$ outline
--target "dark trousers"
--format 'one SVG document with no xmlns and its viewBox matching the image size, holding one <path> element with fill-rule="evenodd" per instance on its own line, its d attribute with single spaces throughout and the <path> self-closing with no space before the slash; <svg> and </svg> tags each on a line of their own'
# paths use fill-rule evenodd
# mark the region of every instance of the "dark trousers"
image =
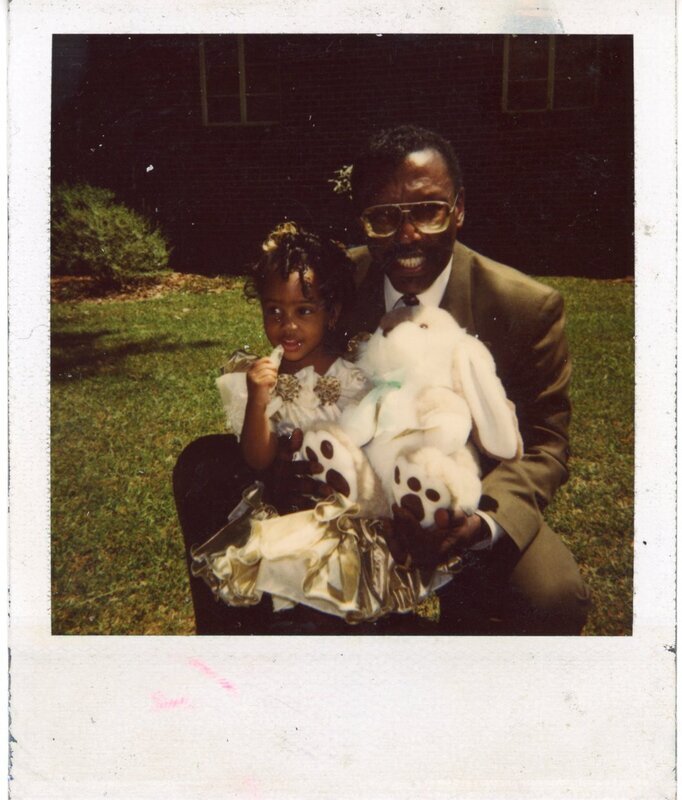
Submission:
<svg viewBox="0 0 682 800">
<path fill-rule="evenodd" d="M 188 573 L 198 635 L 288 634 L 308 635 L 445 634 L 578 634 L 584 624 L 589 606 L 589 592 L 583 583 L 571 554 L 555 533 L 545 525 L 528 549 L 521 556 L 510 539 L 504 539 L 490 552 L 474 556 L 465 570 L 439 592 L 441 613 L 437 623 L 412 614 L 391 614 L 375 622 L 351 625 L 340 619 L 303 606 L 274 613 L 269 596 L 253 607 L 231 607 L 216 598 L 203 580 Z M 244 463 L 236 438 L 225 433 L 201 437 L 188 445 L 178 459 L 173 474 L 173 487 L 177 511 L 183 534 L 188 567 L 191 562 L 190 547 L 203 543 L 223 526 L 230 512 L 239 502 L 245 488 L 258 479 L 267 483 L 268 476 L 254 471 Z"/>
</svg>

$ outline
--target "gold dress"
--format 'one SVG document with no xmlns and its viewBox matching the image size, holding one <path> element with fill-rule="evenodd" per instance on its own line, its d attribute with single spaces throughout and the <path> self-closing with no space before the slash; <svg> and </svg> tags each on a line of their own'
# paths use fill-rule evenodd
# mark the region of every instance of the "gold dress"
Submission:
<svg viewBox="0 0 682 800">
<path fill-rule="evenodd" d="M 358 508 L 338 493 L 320 503 L 313 509 L 280 516 L 262 501 L 263 484 L 255 483 L 244 492 L 242 501 L 231 513 L 224 527 L 193 552 L 192 572 L 203 577 L 218 598 L 231 605 L 247 606 L 259 603 L 264 592 L 271 594 L 275 611 L 300 603 L 354 623 L 373 620 L 389 612 L 412 612 L 424 599 L 452 578 L 446 570 L 426 574 L 416 569 L 406 570 L 395 563 L 381 534 L 381 521 L 358 517 Z M 302 428 L 319 419 L 337 420 L 346 406 L 361 399 L 371 388 L 363 373 L 351 363 L 339 358 L 322 377 L 309 366 L 292 375 L 281 375 L 268 410 L 272 429 L 280 433 Z M 230 429 L 241 431 L 247 399 L 245 371 L 254 356 L 239 351 L 230 358 L 217 382 Z"/>
<path fill-rule="evenodd" d="M 414 568 L 408 570 L 396 565 L 380 532 L 380 521 L 356 517 L 357 508 L 339 493 L 319 502 L 314 509 L 281 516 L 262 502 L 262 484 L 256 483 L 245 491 L 242 501 L 232 514 L 229 523 L 211 539 L 193 552 L 193 574 L 202 576 L 219 598 L 230 605 L 247 606 L 259 603 L 265 591 L 271 595 L 275 612 L 299 603 L 355 623 L 374 620 L 388 613 L 403 613 L 412 611 L 427 597 L 451 579 L 448 571 L 426 573 Z"/>
</svg>

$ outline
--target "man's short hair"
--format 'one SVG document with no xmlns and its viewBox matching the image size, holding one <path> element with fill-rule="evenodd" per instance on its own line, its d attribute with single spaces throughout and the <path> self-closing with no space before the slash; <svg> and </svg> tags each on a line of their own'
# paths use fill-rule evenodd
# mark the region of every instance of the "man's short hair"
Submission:
<svg viewBox="0 0 682 800">
<path fill-rule="evenodd" d="M 364 150 L 354 162 L 351 177 L 351 189 L 354 205 L 360 210 L 365 207 L 367 196 L 369 189 L 386 180 L 394 169 L 411 153 L 426 149 L 433 149 L 440 153 L 446 163 L 455 191 L 462 187 L 462 176 L 458 159 L 450 143 L 438 133 L 415 125 L 402 125 L 388 129 L 385 129 L 371 136 Z"/>
</svg>

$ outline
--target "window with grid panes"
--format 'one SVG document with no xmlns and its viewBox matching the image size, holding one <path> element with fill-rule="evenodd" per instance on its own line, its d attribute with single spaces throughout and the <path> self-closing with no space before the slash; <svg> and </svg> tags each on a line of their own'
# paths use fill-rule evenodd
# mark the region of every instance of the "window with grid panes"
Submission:
<svg viewBox="0 0 682 800">
<path fill-rule="evenodd" d="M 502 111 L 513 113 L 588 108 L 596 105 L 599 86 L 599 37 L 587 35 L 506 35 L 504 43 Z"/>
<path fill-rule="evenodd" d="M 199 36 L 199 51 L 202 115 L 203 125 L 212 126 L 264 125 L 278 123 L 281 115 L 280 75 L 275 37 L 264 35 L 236 35 Z"/>
</svg>

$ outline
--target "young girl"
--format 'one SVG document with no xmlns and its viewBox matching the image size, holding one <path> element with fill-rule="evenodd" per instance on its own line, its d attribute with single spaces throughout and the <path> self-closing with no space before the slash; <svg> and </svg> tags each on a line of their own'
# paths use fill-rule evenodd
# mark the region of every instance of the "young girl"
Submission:
<svg viewBox="0 0 682 800">
<path fill-rule="evenodd" d="M 338 420 L 344 407 L 360 400 L 372 387 L 361 371 L 336 353 L 332 334 L 340 315 L 353 299 L 353 265 L 340 243 L 322 240 L 290 222 L 277 226 L 263 245 L 263 254 L 247 280 L 246 295 L 260 300 L 265 334 L 275 349 L 270 356 L 258 359 L 243 352 L 234 353 L 218 383 L 230 427 L 239 437 L 243 458 L 253 469 L 265 470 L 276 457 L 278 435 L 307 427 L 316 420 Z M 442 575 L 424 580 L 418 571 L 398 570 L 379 531 L 379 521 L 358 519 L 353 506 L 339 493 L 320 503 L 313 510 L 277 517 L 275 511 L 263 504 L 258 483 L 244 493 L 244 500 L 232 513 L 225 527 L 193 553 L 193 574 L 202 576 L 217 596 L 230 605 L 256 605 L 265 591 L 272 596 L 275 611 L 300 603 L 353 622 L 374 619 L 389 612 L 411 610 L 435 588 L 447 580 Z"/>
<path fill-rule="evenodd" d="M 370 387 L 362 372 L 340 356 L 334 344 L 334 330 L 342 310 L 351 303 L 354 295 L 353 266 L 342 245 L 330 240 L 322 240 L 292 223 L 284 223 L 275 229 L 262 246 L 263 254 L 247 279 L 245 290 L 246 296 L 260 301 L 265 334 L 275 349 L 269 357 L 255 359 L 241 351 L 233 355 L 218 383 L 229 425 L 238 436 L 245 461 L 254 469 L 263 470 L 272 464 L 276 454 L 278 435 L 289 433 L 295 428 L 305 429 L 315 419 L 337 420 L 345 407 L 365 394 Z"/>
</svg>

